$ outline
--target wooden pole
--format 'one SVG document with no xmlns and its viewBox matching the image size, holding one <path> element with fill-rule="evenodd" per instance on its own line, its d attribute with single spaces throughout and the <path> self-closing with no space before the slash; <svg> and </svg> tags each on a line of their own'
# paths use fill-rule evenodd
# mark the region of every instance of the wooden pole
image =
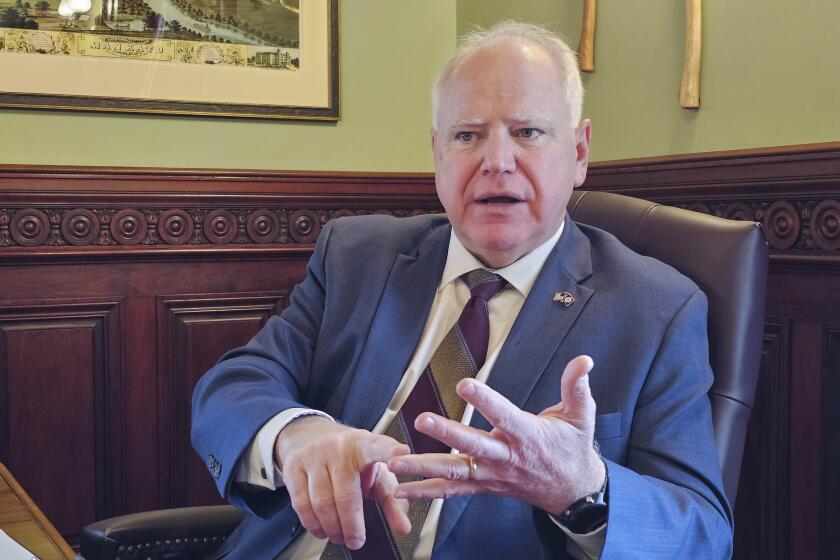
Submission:
<svg viewBox="0 0 840 560">
<path fill-rule="evenodd" d="M 580 70 L 586 72 L 590 72 L 594 71 L 594 41 L 595 29 L 596 7 L 596 0 L 584 0 L 583 18 L 581 34 L 578 49 L 578 53 Z"/>
<path fill-rule="evenodd" d="M 702 19 L 701 0 L 686 0 L 686 35 L 683 74 L 679 94 L 679 100 L 682 107 L 689 109 L 698 109 L 700 105 L 700 78 Z"/>
</svg>

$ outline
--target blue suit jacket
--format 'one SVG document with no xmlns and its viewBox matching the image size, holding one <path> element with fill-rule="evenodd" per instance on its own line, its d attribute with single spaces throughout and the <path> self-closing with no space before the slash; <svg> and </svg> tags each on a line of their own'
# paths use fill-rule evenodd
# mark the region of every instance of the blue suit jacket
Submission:
<svg viewBox="0 0 840 560">
<path fill-rule="evenodd" d="M 705 297 L 694 284 L 666 265 L 628 250 L 608 233 L 567 220 L 565 232 L 547 260 L 517 318 L 487 383 L 523 409 L 536 413 L 560 400 L 560 377 L 567 362 L 579 354 L 590 354 L 595 362 L 589 381 L 597 404 L 596 439 L 609 468 L 609 519 L 603 558 L 727 558 L 731 555 L 732 515 L 723 493 L 707 394 L 713 378 L 708 362 Z M 443 215 L 400 219 L 370 216 L 332 220 L 322 232 L 302 283 L 292 293 L 289 307 L 272 318 L 247 346 L 230 351 L 198 382 L 193 399 L 193 444 L 217 480 L 218 489 L 234 504 L 251 512 L 218 554 L 229 559 L 274 559 L 302 530 L 284 489 L 251 493 L 232 482 L 238 459 L 263 424 L 283 409 L 302 406 L 323 410 L 345 424 L 372 430 L 392 397 L 418 342 L 444 268 L 451 227 Z M 434 546 L 434 558 L 566 558 L 565 537 L 542 510 L 514 499 L 485 494 L 447 499 L 443 508 Z M 555 292 L 569 291 L 576 300 L 570 307 L 552 301 Z M 476 413 L 471 425 L 489 430 L 486 420 Z"/>
</svg>

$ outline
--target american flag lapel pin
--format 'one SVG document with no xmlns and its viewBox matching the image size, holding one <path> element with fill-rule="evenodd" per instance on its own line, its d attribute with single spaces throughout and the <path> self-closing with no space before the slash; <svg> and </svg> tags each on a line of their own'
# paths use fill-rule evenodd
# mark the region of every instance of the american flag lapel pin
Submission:
<svg viewBox="0 0 840 560">
<path fill-rule="evenodd" d="M 570 292 L 565 291 L 555 293 L 552 301 L 562 303 L 566 307 L 570 306 L 574 303 L 575 299 Z"/>
</svg>

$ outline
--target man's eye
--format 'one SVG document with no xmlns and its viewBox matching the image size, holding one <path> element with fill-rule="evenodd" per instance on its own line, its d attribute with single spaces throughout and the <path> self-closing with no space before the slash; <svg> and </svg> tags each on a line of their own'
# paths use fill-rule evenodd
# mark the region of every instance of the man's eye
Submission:
<svg viewBox="0 0 840 560">
<path fill-rule="evenodd" d="M 519 131 L 518 134 L 521 137 L 527 139 L 532 139 L 536 138 L 542 134 L 542 131 L 535 128 L 524 128 Z"/>
<path fill-rule="evenodd" d="M 456 140 L 463 142 L 469 142 L 475 138 L 475 133 L 463 131 L 456 134 Z"/>
</svg>

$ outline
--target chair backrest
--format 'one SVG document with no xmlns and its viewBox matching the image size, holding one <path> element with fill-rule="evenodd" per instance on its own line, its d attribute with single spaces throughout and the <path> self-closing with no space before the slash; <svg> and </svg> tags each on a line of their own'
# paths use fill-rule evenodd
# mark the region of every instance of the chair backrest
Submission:
<svg viewBox="0 0 840 560">
<path fill-rule="evenodd" d="M 706 293 L 709 303 L 708 323 L 711 367 L 715 373 L 710 395 L 717 448 L 721 463 L 726 495 L 734 507 L 747 428 L 756 390 L 761 353 L 768 260 L 768 247 L 758 223 L 730 220 L 621 195 L 599 192 L 575 191 L 569 203 L 569 212 L 575 221 L 602 229 L 612 234 L 636 252 L 656 258 L 672 266 L 691 279 Z"/>
</svg>

